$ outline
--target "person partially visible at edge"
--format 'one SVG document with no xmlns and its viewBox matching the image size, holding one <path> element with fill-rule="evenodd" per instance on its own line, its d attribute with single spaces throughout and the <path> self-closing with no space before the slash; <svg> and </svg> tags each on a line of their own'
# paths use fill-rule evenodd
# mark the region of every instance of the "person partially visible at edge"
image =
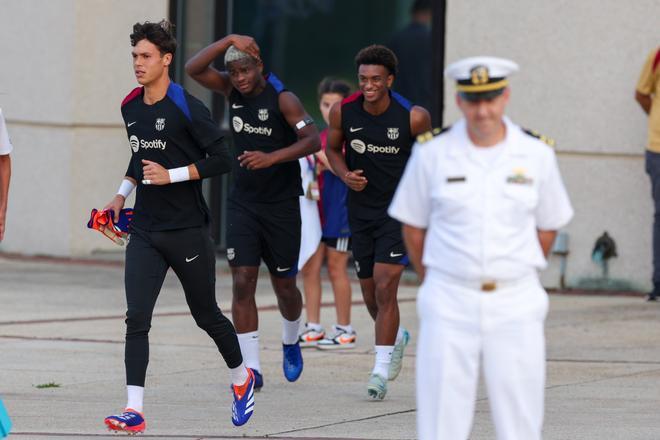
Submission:
<svg viewBox="0 0 660 440">
<path fill-rule="evenodd" d="M 228 199 L 227 216 L 227 256 L 232 273 L 233 287 L 232 315 L 247 367 L 256 371 L 257 387 L 263 386 L 259 356 L 258 314 L 255 299 L 259 267 L 262 259 L 268 268 L 282 318 L 283 374 L 288 381 L 296 381 L 302 373 L 303 361 L 298 338 L 302 309 L 302 296 L 296 285 L 301 237 L 301 222 L 299 198 L 302 194 L 301 173 L 298 159 L 320 150 L 320 141 L 317 128 L 297 97 L 272 72 L 265 75 L 259 48 L 253 37 L 231 34 L 211 44 L 192 57 L 186 64 L 186 72 L 201 85 L 228 98 L 235 153 L 233 163 L 234 186 Z M 211 66 L 214 60 L 223 55 L 225 70 L 218 70 Z"/>
<path fill-rule="evenodd" d="M 226 173 L 230 170 L 230 155 L 217 125 L 204 105 L 179 85 L 169 80 L 169 69 L 177 48 L 172 24 L 164 20 L 158 23 L 136 23 L 130 36 L 135 77 L 139 85 L 122 101 L 121 110 L 132 154 L 125 176 L 115 196 L 104 209 L 111 210 L 116 219 L 129 194 L 136 188 L 134 214 L 130 226 L 130 240 L 126 250 L 125 283 L 127 305 L 126 320 L 125 364 L 128 397 L 125 411 L 105 418 L 104 422 L 108 429 L 133 434 L 145 431 L 146 425 L 143 409 L 145 379 L 149 357 L 149 334 L 154 307 L 167 272 L 170 267 L 181 282 L 190 311 L 198 326 L 212 338 L 230 371 L 234 401 L 231 410 L 233 424 L 238 426 L 247 422 L 254 410 L 254 373 L 245 367 L 234 327 L 217 306 L 215 291 L 215 247 L 209 232 L 210 215 L 202 194 L 201 179 Z M 207 417 L 216 419 L 217 413 L 213 410 Z"/>
<path fill-rule="evenodd" d="M 6 215 L 8 204 L 8 200 L 11 172 L 11 161 L 10 154 L 13 149 L 12 143 L 11 143 L 2 110 L 0 108 L 0 241 L 4 240 L 4 236 L 6 225 Z"/>
<path fill-rule="evenodd" d="M 327 142 L 327 128 L 320 132 L 322 150 L 317 153 L 314 158 L 318 175 L 318 182 L 320 197 L 318 204 L 321 219 L 322 233 L 321 243 L 301 271 L 304 281 L 305 305 L 307 320 L 300 336 L 301 347 L 312 346 L 322 349 L 343 349 L 355 347 L 356 333 L 351 324 L 351 288 L 347 267 L 351 243 L 350 228 L 348 223 L 347 200 L 348 189 L 341 179 L 335 175 L 327 160 L 325 153 Z M 319 107 L 326 126 L 329 122 L 330 108 L 350 95 L 351 85 L 340 79 L 325 77 L 318 86 Z M 328 274 L 333 289 L 336 313 L 336 321 L 332 328 L 332 333 L 327 333 L 320 322 L 320 311 L 322 291 L 321 284 L 321 266 L 326 257 Z"/>
<path fill-rule="evenodd" d="M 387 45 L 395 54 L 399 62 L 397 76 L 393 88 L 397 92 L 408 99 L 412 103 L 431 110 L 432 92 L 432 38 L 431 34 L 432 8 L 431 0 L 415 0 L 410 11 L 410 21 L 407 26 L 393 35 Z"/>
<path fill-rule="evenodd" d="M 393 52 L 385 46 L 371 45 L 360 50 L 355 58 L 359 91 L 333 106 L 330 111 L 326 154 L 331 167 L 349 188 L 348 201 L 349 222 L 352 235 L 352 251 L 365 304 L 375 323 L 375 363 L 367 384 L 367 396 L 375 400 L 383 400 L 387 392 L 387 381 L 396 379 L 401 369 L 404 349 L 409 341 L 409 332 L 400 325 L 397 295 L 401 273 L 409 262 L 401 234 L 401 224 L 387 214 L 387 210 L 410 155 L 416 136 L 431 129 L 431 120 L 427 109 L 413 105 L 405 98 L 391 90 L 397 71 L 398 61 Z"/>
<path fill-rule="evenodd" d="M 641 71 L 635 93 L 635 98 L 648 117 L 648 128 L 645 158 L 645 167 L 651 183 L 651 194 L 654 205 L 654 213 L 652 238 L 653 260 L 653 272 L 652 276 L 653 288 L 647 297 L 647 301 L 656 301 L 660 293 L 660 66 L 660 48 L 654 48 L 648 55 Z"/>
</svg>

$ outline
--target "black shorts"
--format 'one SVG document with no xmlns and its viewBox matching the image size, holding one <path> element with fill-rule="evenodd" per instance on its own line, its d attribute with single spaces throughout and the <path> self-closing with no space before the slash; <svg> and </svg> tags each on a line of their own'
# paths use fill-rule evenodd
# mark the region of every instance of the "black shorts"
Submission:
<svg viewBox="0 0 660 440">
<path fill-rule="evenodd" d="M 296 197 L 270 203 L 244 202 L 229 198 L 227 210 L 227 258 L 231 267 L 259 267 L 262 258 L 271 274 L 277 277 L 286 278 L 295 276 L 298 271 L 298 261 L 301 237 L 301 221 L 299 199 Z"/>
<path fill-rule="evenodd" d="M 339 252 L 347 252 L 352 249 L 351 242 L 351 236 L 347 237 L 322 237 L 321 241 L 327 246 L 334 249 Z"/>
<path fill-rule="evenodd" d="M 358 277 L 362 279 L 373 277 L 373 268 L 375 263 L 398 264 L 406 266 L 409 262 L 403 241 L 401 229 L 401 223 L 388 216 L 384 218 L 370 221 L 351 221 L 353 255 Z"/>
</svg>

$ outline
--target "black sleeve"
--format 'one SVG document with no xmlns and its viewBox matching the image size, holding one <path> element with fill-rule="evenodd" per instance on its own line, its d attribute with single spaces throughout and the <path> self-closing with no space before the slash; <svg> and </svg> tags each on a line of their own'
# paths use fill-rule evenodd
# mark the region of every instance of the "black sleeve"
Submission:
<svg viewBox="0 0 660 440">
<path fill-rule="evenodd" d="M 138 177 L 136 174 L 134 164 L 134 159 L 135 155 L 131 155 L 131 159 L 130 160 L 126 171 L 125 176 L 133 178 L 136 182 L 138 181 Z"/>
<path fill-rule="evenodd" d="M 193 96 L 186 94 L 190 112 L 191 119 L 190 130 L 192 136 L 206 155 L 208 156 L 194 163 L 202 179 L 209 177 L 226 173 L 231 170 L 231 156 L 228 148 L 224 140 L 218 125 L 211 117 L 209 111 L 203 103 Z"/>
<path fill-rule="evenodd" d="M 134 166 L 134 161 L 135 155 L 131 153 L 131 157 L 126 171 L 125 176 L 133 178 L 137 183 L 139 180 L 136 172 L 136 168 Z M 126 122 L 126 118 L 124 110 L 124 106 L 122 104 L 121 110 L 122 118 L 124 121 L 125 124 Z"/>
</svg>

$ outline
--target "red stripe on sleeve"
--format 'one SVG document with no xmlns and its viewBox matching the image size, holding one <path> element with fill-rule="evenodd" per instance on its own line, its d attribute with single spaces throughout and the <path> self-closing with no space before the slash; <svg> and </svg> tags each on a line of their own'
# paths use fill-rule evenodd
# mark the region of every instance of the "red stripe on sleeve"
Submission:
<svg viewBox="0 0 660 440">
<path fill-rule="evenodd" d="M 358 91 L 354 93 L 346 98 L 343 99 L 341 103 L 342 106 L 351 102 L 356 101 L 361 95 L 362 97 L 362 92 L 360 91 Z"/>
<path fill-rule="evenodd" d="M 134 99 L 141 95 L 142 91 L 142 87 L 138 87 L 134 89 L 124 98 L 124 99 L 121 104 L 121 108 L 122 107 Z"/>
<path fill-rule="evenodd" d="M 660 62 L 660 48 L 656 53 L 655 58 L 653 63 L 652 72 L 655 72 L 656 68 Z"/>
</svg>

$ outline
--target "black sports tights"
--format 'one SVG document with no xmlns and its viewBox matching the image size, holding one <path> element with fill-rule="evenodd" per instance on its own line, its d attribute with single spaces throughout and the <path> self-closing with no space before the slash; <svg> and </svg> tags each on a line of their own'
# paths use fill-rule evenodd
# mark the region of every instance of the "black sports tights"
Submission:
<svg viewBox="0 0 660 440">
<path fill-rule="evenodd" d="M 214 341 L 229 368 L 238 367 L 242 362 L 241 351 L 233 324 L 223 315 L 217 304 L 215 294 L 215 253 L 213 244 L 209 236 L 207 227 L 197 227 L 177 230 L 149 232 L 133 228 L 126 252 L 125 279 L 126 299 L 127 299 L 125 357 L 127 385 L 144 386 L 149 356 L 148 333 L 150 329 L 153 311 L 168 268 L 172 268 L 182 284 L 188 306 L 198 326 L 207 332 Z"/>
</svg>

